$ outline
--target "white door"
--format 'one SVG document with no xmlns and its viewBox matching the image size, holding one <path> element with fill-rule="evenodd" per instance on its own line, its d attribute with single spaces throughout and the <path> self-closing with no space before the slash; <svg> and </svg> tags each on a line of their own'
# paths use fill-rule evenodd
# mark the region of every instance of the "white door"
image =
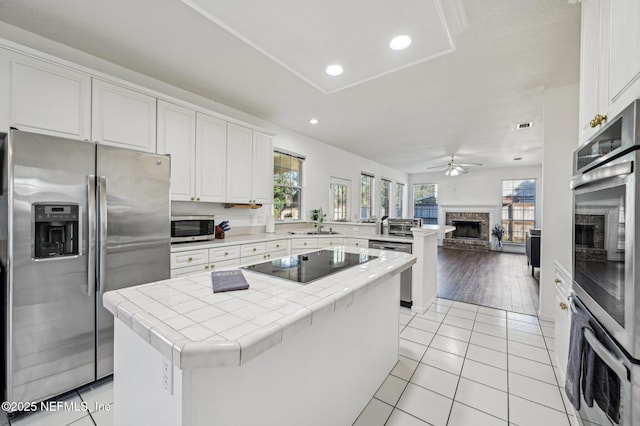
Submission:
<svg viewBox="0 0 640 426">
<path fill-rule="evenodd" d="M 227 151 L 227 122 L 198 112 L 196 116 L 195 185 L 195 195 L 200 201 L 215 202 L 226 202 L 226 177 L 227 169 L 226 165 Z"/>
<path fill-rule="evenodd" d="M 196 115 L 194 111 L 187 108 L 159 100 L 158 105 L 158 126 L 157 133 L 158 153 L 171 155 L 171 200 L 176 201 L 195 201 L 195 135 Z"/>
<path fill-rule="evenodd" d="M 92 118 L 92 139 L 101 143 L 156 153 L 156 99 L 148 95 L 126 88 L 102 81 L 97 79 L 93 79 Z"/>
<path fill-rule="evenodd" d="M 227 134 L 227 201 L 237 203 L 253 203 L 252 202 L 253 149 L 252 130 L 232 123 L 228 123 Z"/>
</svg>

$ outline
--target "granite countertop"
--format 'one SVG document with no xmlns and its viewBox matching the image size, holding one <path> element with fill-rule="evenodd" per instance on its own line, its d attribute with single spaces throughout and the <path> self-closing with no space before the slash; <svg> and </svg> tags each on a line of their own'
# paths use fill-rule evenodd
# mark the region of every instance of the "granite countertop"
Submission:
<svg viewBox="0 0 640 426">
<path fill-rule="evenodd" d="M 332 249 L 358 253 L 364 250 L 378 258 L 305 285 L 245 270 L 244 275 L 251 288 L 246 290 L 213 294 L 210 272 L 206 272 L 108 292 L 104 296 L 104 305 L 113 315 L 181 369 L 239 366 L 322 319 L 322 317 L 349 306 L 370 287 L 382 283 L 385 279 L 406 269 L 416 263 L 415 256 L 400 252 L 342 247 Z"/>
<path fill-rule="evenodd" d="M 370 235 L 348 234 L 337 233 L 335 234 L 308 234 L 305 232 L 287 233 L 289 232 L 280 232 L 276 233 L 270 233 L 250 234 L 234 236 L 229 235 L 223 239 L 198 242 L 176 243 L 171 245 L 171 253 L 199 249 L 203 249 L 222 247 L 241 244 L 248 244 L 287 239 L 316 238 L 353 238 L 373 240 L 378 240 L 394 242 L 402 242 L 409 243 L 413 242 L 413 238 L 403 237 L 397 237 L 386 235 Z"/>
</svg>

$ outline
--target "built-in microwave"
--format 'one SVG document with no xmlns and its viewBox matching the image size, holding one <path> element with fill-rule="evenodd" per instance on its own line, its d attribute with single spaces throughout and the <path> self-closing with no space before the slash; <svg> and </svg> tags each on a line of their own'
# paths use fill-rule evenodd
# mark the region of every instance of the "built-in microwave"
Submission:
<svg viewBox="0 0 640 426">
<path fill-rule="evenodd" d="M 172 216 L 171 221 L 171 243 L 190 242 L 212 240 L 215 238 L 215 227 L 214 216 Z"/>
<path fill-rule="evenodd" d="M 636 170 L 640 161 L 640 101 L 635 101 L 574 152 L 574 174 L 571 184 L 573 191 L 573 272 L 574 290 L 577 296 L 598 321 L 624 350 L 634 359 L 640 360 L 640 265 L 636 243 L 640 238 L 640 200 L 638 196 L 640 176 Z"/>
</svg>

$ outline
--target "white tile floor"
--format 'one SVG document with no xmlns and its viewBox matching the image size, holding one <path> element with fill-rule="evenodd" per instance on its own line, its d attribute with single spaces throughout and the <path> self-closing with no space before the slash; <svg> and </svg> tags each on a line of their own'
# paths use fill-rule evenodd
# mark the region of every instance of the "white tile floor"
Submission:
<svg viewBox="0 0 640 426">
<path fill-rule="evenodd" d="M 455 426 L 512 425 L 516 426 L 570 425 L 572 420 L 566 412 L 563 391 L 556 377 L 552 323 L 541 321 L 536 317 L 439 298 L 424 315 L 416 315 L 408 309 L 400 309 L 400 360 L 355 422 L 353 426 L 417 426 L 422 425 Z"/>
<path fill-rule="evenodd" d="M 438 299 L 424 315 L 416 315 L 408 309 L 400 309 L 400 360 L 355 422 L 353 426 L 446 426 L 512 425 L 517 426 L 570 425 L 570 421 L 556 376 L 553 353 L 553 324 L 540 321 L 535 317 L 460 302 Z M 36 413 L 19 417 L 10 421 L 11 426 L 113 426 L 113 387 L 110 379 L 67 394 L 62 400 L 75 409 Z M 7 417 L 1 416 L 0 425 L 8 425 Z"/>
</svg>

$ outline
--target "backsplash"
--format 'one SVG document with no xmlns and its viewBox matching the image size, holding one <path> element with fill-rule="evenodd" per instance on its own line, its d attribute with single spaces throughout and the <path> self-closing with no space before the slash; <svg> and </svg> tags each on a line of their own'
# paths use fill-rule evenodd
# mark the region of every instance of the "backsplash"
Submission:
<svg viewBox="0 0 640 426">
<path fill-rule="evenodd" d="M 171 212 L 172 216 L 183 215 L 215 215 L 215 223 L 217 224 L 225 220 L 229 222 L 230 230 L 226 235 L 240 235 L 264 233 L 266 229 L 266 218 L 271 212 L 271 205 L 264 205 L 258 209 L 230 208 L 225 208 L 225 204 L 219 203 L 191 202 L 185 202 L 173 201 L 171 204 Z"/>
</svg>

